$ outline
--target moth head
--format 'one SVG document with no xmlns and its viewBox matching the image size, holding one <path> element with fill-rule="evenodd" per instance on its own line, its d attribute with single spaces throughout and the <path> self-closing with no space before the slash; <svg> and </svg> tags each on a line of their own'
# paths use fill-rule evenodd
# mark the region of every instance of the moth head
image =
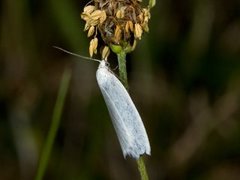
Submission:
<svg viewBox="0 0 240 180">
<path fill-rule="evenodd" d="M 109 62 L 108 62 L 105 60 L 101 60 L 100 65 L 99 63 L 99 68 L 107 68 L 108 70 L 109 66 Z"/>
</svg>

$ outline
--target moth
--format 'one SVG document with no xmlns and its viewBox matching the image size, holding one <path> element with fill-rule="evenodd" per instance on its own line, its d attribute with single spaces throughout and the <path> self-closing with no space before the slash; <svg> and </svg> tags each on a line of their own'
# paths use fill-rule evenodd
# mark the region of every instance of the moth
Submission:
<svg viewBox="0 0 240 180">
<path fill-rule="evenodd" d="M 149 140 L 143 123 L 138 111 L 135 106 L 129 94 L 123 85 L 120 81 L 109 68 L 109 63 L 105 60 L 100 60 L 89 58 L 84 57 L 70 52 L 58 47 L 54 47 L 56 48 L 73 55 L 82 58 L 89 59 L 100 62 L 99 66 L 96 72 L 96 79 L 104 99 L 114 127 L 122 150 L 124 157 L 129 156 L 137 159 L 145 153 L 150 155 L 151 151 Z"/>
<path fill-rule="evenodd" d="M 138 159 L 140 155 L 145 153 L 150 155 L 150 145 L 146 131 L 141 118 L 132 100 L 127 91 L 123 85 L 120 81 L 109 69 L 105 60 L 101 60 L 100 64 L 96 73 L 97 82 L 101 91 L 108 109 L 111 119 L 119 140 L 123 152 L 124 158 L 128 155 L 134 158 Z"/>
</svg>

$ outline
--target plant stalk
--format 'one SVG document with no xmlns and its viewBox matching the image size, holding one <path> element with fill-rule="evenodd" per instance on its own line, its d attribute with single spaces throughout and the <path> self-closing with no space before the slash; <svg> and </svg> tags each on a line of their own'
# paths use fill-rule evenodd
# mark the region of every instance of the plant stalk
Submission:
<svg viewBox="0 0 240 180">
<path fill-rule="evenodd" d="M 126 53 L 123 51 L 121 51 L 121 52 L 117 54 L 118 59 L 119 71 L 119 77 L 125 88 L 128 90 L 128 81 L 127 77 L 126 62 Z"/>
<path fill-rule="evenodd" d="M 138 169 L 140 173 L 141 177 L 141 180 L 149 180 L 147 172 L 145 165 L 144 160 L 142 156 L 141 155 L 139 159 L 137 159 Z"/>
<path fill-rule="evenodd" d="M 126 53 L 122 50 L 121 52 L 117 53 L 119 68 L 119 77 L 121 81 L 127 90 L 128 90 L 129 87 L 128 86 L 127 72 L 126 67 Z M 135 161 L 137 161 L 138 168 L 141 178 L 141 180 L 148 180 L 149 178 L 148 179 L 148 174 L 146 169 L 143 157 L 141 157 Z"/>
</svg>

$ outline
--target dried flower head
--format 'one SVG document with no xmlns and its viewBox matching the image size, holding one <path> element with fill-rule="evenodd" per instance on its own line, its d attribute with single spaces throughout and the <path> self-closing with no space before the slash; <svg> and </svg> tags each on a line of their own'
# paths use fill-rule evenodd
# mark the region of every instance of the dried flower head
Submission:
<svg viewBox="0 0 240 180">
<path fill-rule="evenodd" d="M 103 42 L 103 46 L 111 47 L 111 45 L 118 45 L 125 49 L 132 49 L 135 47 L 137 40 L 141 39 L 143 32 L 149 32 L 148 23 L 150 16 L 150 8 L 142 8 L 140 4 L 142 0 L 91 0 L 85 7 L 80 17 L 86 22 L 85 26 L 84 31 L 88 31 L 88 37 L 94 36 L 94 39 L 91 40 L 89 50 L 90 56 L 97 52 L 98 40 L 96 44 L 96 39 L 100 37 Z M 108 58 L 109 53 L 101 52 L 106 54 L 104 56 L 102 53 L 102 57 Z"/>
</svg>

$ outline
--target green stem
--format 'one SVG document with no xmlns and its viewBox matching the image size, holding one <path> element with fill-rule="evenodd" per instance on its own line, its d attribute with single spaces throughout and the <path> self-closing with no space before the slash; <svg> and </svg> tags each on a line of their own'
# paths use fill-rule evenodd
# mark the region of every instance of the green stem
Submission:
<svg viewBox="0 0 240 180">
<path fill-rule="evenodd" d="M 143 157 L 139 157 L 141 158 L 137 159 L 138 169 L 140 173 L 141 176 L 141 180 L 149 180 L 147 172 L 144 161 Z"/>
<path fill-rule="evenodd" d="M 128 81 L 127 77 L 126 62 L 126 53 L 123 51 L 121 51 L 121 52 L 117 54 L 118 59 L 119 71 L 119 77 L 125 88 L 128 90 Z"/>
<path fill-rule="evenodd" d="M 56 136 L 57 131 L 59 127 L 61 117 L 64 103 L 67 92 L 69 85 L 71 74 L 70 70 L 68 69 L 66 69 L 63 74 L 59 90 L 57 99 L 55 104 L 53 113 L 52 120 L 48 134 L 40 157 L 39 163 L 35 180 L 42 180 L 46 170 L 50 155 L 51 151 L 53 147 L 54 140 Z"/>
<path fill-rule="evenodd" d="M 119 77 L 126 89 L 128 90 L 128 81 L 127 77 L 126 62 L 126 53 L 123 51 L 119 51 L 121 52 L 117 53 L 119 68 Z M 137 163 L 139 172 L 141 177 L 141 180 L 149 180 L 148 175 L 146 170 L 144 161 L 142 157 L 141 156 L 138 160 L 137 158 Z"/>
</svg>

